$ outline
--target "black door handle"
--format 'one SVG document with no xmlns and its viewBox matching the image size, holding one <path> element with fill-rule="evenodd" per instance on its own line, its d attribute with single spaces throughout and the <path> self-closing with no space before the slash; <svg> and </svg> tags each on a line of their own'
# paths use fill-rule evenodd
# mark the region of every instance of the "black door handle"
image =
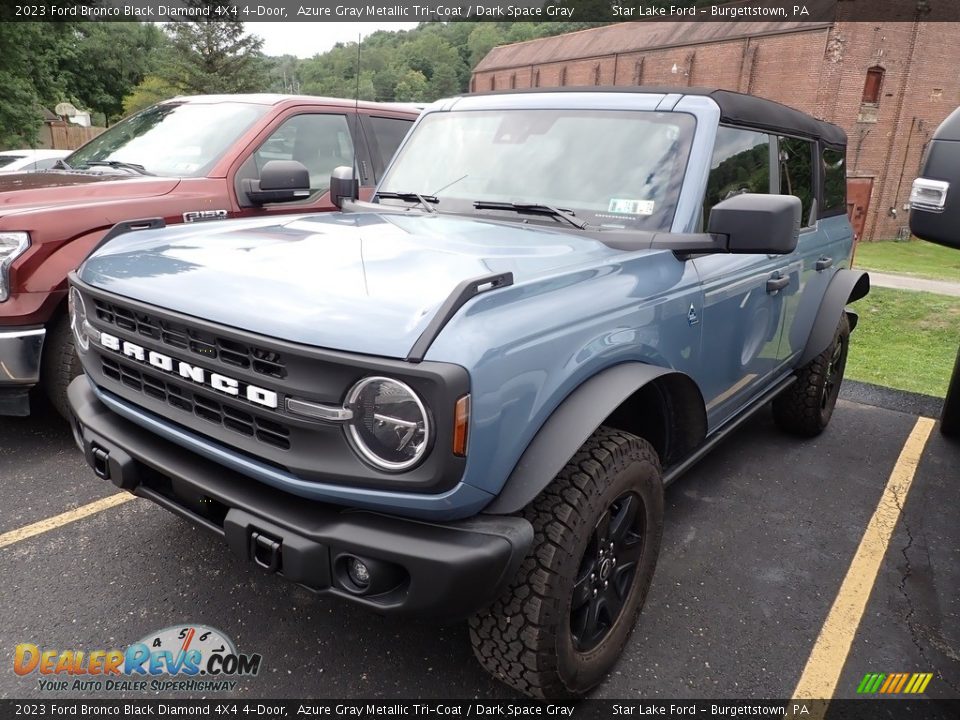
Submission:
<svg viewBox="0 0 960 720">
<path fill-rule="evenodd" d="M 774 276 L 766 281 L 766 293 L 773 294 L 778 292 L 790 284 L 790 278 L 788 277 Z"/>
<path fill-rule="evenodd" d="M 833 265 L 833 259 L 829 257 L 821 256 L 816 262 L 815 266 L 815 270 L 819 272 L 829 268 Z"/>
</svg>

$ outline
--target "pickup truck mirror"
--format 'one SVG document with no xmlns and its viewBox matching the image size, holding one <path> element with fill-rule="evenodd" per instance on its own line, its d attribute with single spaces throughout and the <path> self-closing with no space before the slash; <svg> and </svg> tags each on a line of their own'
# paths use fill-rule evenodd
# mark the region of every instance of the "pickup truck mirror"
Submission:
<svg viewBox="0 0 960 720">
<path fill-rule="evenodd" d="M 254 204 L 261 205 L 268 203 L 287 202 L 307 198 L 310 194 L 310 181 L 308 169 L 301 163 L 293 160 L 272 160 L 265 163 L 258 179 L 244 179 L 243 184 L 243 189 L 249 200 Z"/>
<path fill-rule="evenodd" d="M 353 168 L 346 166 L 339 166 L 332 171 L 330 178 L 330 194 L 331 202 L 338 208 L 343 208 L 343 200 L 356 200 L 359 196 L 359 182 L 354 176 Z"/>
<path fill-rule="evenodd" d="M 744 193 L 720 202 L 711 209 L 708 222 L 707 232 L 712 235 L 725 237 L 726 252 L 745 254 L 788 254 L 796 248 L 799 234 L 801 211 L 801 200 L 794 196 Z"/>
<path fill-rule="evenodd" d="M 914 181 L 910 198 L 910 229 L 912 234 L 924 240 L 960 250 L 960 108 L 958 108 L 936 130 L 928 148 L 921 176 Z"/>
</svg>

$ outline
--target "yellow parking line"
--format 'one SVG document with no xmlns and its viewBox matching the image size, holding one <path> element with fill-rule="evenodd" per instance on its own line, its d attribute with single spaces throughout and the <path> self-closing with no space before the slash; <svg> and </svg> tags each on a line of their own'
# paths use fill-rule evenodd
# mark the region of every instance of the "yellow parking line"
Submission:
<svg viewBox="0 0 960 720">
<path fill-rule="evenodd" d="M 792 698 L 799 699 L 828 699 L 832 698 L 881 564 L 911 485 L 924 448 L 934 425 L 934 420 L 920 416 L 903 447 L 875 511 L 866 529 L 834 602 L 817 638 Z"/>
<path fill-rule="evenodd" d="M 134 495 L 125 492 L 121 492 L 66 512 L 0 535 L 0 548 L 4 547 L 49 531 L 135 499 Z"/>
</svg>

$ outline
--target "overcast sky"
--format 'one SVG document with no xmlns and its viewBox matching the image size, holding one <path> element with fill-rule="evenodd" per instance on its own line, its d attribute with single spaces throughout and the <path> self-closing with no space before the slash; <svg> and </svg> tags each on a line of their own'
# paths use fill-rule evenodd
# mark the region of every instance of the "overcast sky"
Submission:
<svg viewBox="0 0 960 720">
<path fill-rule="evenodd" d="M 244 27 L 250 32 L 264 39 L 263 52 L 268 55 L 292 54 L 302 58 L 308 58 L 328 50 L 338 42 L 355 42 L 360 34 L 364 37 L 378 30 L 401 30 L 414 28 L 419 24 L 415 22 L 247 22 Z"/>
</svg>

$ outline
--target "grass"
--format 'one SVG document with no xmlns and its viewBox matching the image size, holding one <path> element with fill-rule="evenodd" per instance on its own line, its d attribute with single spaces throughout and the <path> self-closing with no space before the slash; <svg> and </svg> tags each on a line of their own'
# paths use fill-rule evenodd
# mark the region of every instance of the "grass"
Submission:
<svg viewBox="0 0 960 720">
<path fill-rule="evenodd" d="M 939 397 L 944 397 L 960 343 L 960 298 L 921 292 L 903 291 L 873 287 L 867 296 L 852 306 L 861 318 L 852 336 L 845 376 L 851 379 Z"/>
<path fill-rule="evenodd" d="M 909 241 L 858 242 L 853 265 L 859 268 L 946 281 L 960 282 L 960 251 L 919 240 Z"/>
</svg>

